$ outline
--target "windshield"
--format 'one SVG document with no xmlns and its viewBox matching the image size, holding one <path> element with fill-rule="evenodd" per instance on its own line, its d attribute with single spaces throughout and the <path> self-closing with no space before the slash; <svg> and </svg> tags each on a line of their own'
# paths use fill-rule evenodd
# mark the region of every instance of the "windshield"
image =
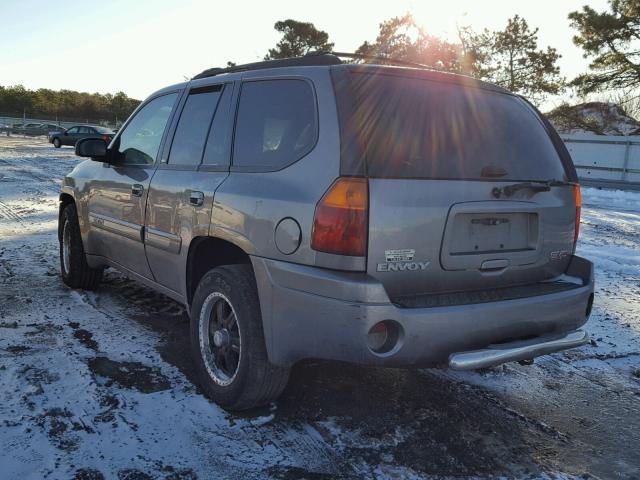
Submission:
<svg viewBox="0 0 640 480">
<path fill-rule="evenodd" d="M 541 122 L 523 100 L 511 95 L 456 84 L 384 74 L 351 73 L 351 78 L 354 106 L 349 128 L 356 130 L 355 135 L 365 157 L 367 174 L 372 177 L 526 180 L 566 180 L 566 174 L 558 154 Z"/>
</svg>

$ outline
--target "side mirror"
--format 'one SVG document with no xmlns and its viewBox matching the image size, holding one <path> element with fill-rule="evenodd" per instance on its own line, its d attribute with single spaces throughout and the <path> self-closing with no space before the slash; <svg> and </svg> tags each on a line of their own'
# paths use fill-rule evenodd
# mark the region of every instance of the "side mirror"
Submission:
<svg viewBox="0 0 640 480">
<path fill-rule="evenodd" d="M 66 131 L 64 131 L 64 135 L 67 136 L 68 134 L 68 132 Z"/>
<path fill-rule="evenodd" d="M 82 139 L 75 143 L 75 155 L 82 157 L 90 157 L 91 159 L 96 161 L 107 162 L 107 142 L 102 139 L 89 138 L 85 139 Z"/>
</svg>

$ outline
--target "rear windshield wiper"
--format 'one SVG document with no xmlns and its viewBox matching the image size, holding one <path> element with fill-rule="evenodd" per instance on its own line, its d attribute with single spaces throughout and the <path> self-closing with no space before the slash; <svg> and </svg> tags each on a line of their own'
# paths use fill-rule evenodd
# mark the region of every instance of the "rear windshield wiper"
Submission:
<svg viewBox="0 0 640 480">
<path fill-rule="evenodd" d="M 577 183 L 554 179 L 552 180 L 530 180 L 525 182 L 517 183 L 500 188 L 501 187 L 493 187 L 491 193 L 494 197 L 499 198 L 504 195 L 506 197 L 510 197 L 519 190 L 531 190 L 535 193 L 542 192 L 548 192 L 553 187 L 575 186 Z"/>
<path fill-rule="evenodd" d="M 560 180 L 553 179 L 546 182 L 549 184 L 547 185 L 552 186 L 575 186 L 578 184 L 575 182 Z"/>
<path fill-rule="evenodd" d="M 492 190 L 492 195 L 496 198 L 500 198 L 501 196 L 510 197 L 515 193 L 520 190 L 526 189 L 531 190 L 535 193 L 550 191 L 551 187 L 558 186 L 565 186 L 574 185 L 576 183 L 553 179 L 544 181 L 536 180 L 528 181 L 505 186 L 501 188 L 496 186 Z"/>
<path fill-rule="evenodd" d="M 492 190 L 492 194 L 495 198 L 499 198 L 504 195 L 506 197 L 511 197 L 515 193 L 520 190 L 526 189 L 531 190 L 535 193 L 539 192 L 550 191 L 551 187 L 549 182 L 531 182 L 523 182 L 505 186 L 501 188 L 499 187 L 494 187 Z"/>
</svg>

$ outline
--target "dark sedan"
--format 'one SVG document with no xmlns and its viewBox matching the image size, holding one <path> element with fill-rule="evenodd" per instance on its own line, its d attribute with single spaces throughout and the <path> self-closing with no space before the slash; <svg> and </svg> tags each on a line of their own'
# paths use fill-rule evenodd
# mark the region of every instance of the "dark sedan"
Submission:
<svg viewBox="0 0 640 480">
<path fill-rule="evenodd" d="M 115 134 L 115 132 L 111 129 L 99 126 L 88 126 L 74 126 L 62 132 L 56 132 L 49 135 L 49 142 L 53 144 L 57 149 L 64 145 L 74 146 L 78 140 L 86 138 L 96 138 L 104 140 L 109 143 Z"/>
</svg>

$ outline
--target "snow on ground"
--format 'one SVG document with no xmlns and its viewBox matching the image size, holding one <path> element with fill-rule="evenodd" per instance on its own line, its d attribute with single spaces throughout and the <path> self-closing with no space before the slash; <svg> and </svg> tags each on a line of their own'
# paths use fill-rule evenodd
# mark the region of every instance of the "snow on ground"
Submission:
<svg viewBox="0 0 640 480">
<path fill-rule="evenodd" d="M 588 460 L 593 466 L 591 472 L 599 472 L 605 479 L 614 476 L 640 478 L 640 454 L 625 458 L 629 449 L 640 450 L 638 430 L 640 419 L 640 193 L 582 187 L 583 202 L 580 240 L 576 253 L 595 262 L 596 292 L 592 315 L 585 327 L 593 339 L 591 346 L 538 359 L 532 368 L 511 364 L 487 371 L 458 373 L 444 372 L 445 377 L 475 385 L 492 392 L 520 414 L 530 415 L 534 412 L 545 412 L 541 419 L 545 426 L 551 425 L 560 432 L 572 431 L 572 439 L 593 456 Z"/>
<path fill-rule="evenodd" d="M 241 415 L 230 415 L 202 396 L 195 385 L 188 350 L 188 321 L 180 305 L 110 270 L 97 293 L 72 292 L 59 281 L 57 233 L 57 194 L 61 177 L 77 163 L 71 148 L 57 150 L 37 140 L 0 137 L 0 477 L 9 479 L 288 478 L 447 478 L 458 477 L 575 478 L 583 476 L 638 478 L 640 472 L 640 194 L 584 188 L 582 235 L 577 252 L 595 261 L 597 289 L 593 314 L 586 328 L 593 335 L 594 345 L 540 359 L 532 366 L 510 365 L 471 373 L 363 368 L 331 362 L 306 362 L 294 368 L 289 386 L 277 404 Z"/>
</svg>

